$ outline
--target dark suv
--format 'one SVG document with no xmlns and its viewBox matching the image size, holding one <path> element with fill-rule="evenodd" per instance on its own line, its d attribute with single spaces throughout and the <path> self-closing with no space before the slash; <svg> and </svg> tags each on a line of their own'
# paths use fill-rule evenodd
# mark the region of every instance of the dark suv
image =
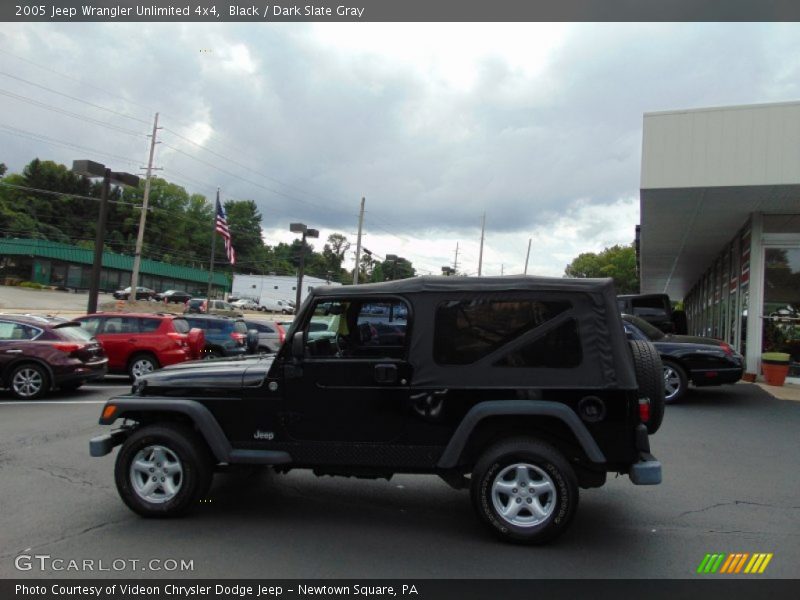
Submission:
<svg viewBox="0 0 800 600">
<path fill-rule="evenodd" d="M 661 482 L 661 464 L 650 454 L 649 435 L 657 430 L 663 416 L 663 384 L 658 354 L 648 341 L 627 342 L 610 280 L 579 280 L 526 277 L 425 277 L 367 285 L 314 288 L 301 309 L 277 355 L 174 366 L 140 378 L 129 395 L 109 399 L 99 422 L 107 426 L 123 418 L 123 427 L 90 442 L 91 455 L 103 456 L 122 443 L 115 467 L 116 485 L 125 504 L 143 516 L 177 515 L 191 509 L 207 492 L 217 465 L 268 464 L 281 473 L 297 468 L 312 469 L 315 474 L 389 478 L 396 473 L 435 473 L 456 489 L 468 488 L 479 519 L 505 541 L 544 543 L 564 531 L 577 511 L 579 489 L 603 486 L 607 473 L 627 474 L 634 484 L 652 485 Z M 308 334 L 321 323 L 325 333 Z"/>
<path fill-rule="evenodd" d="M 30 316 L 0 315 L 0 387 L 8 388 L 15 397 L 28 400 L 40 398 L 52 389 L 75 390 L 88 381 L 101 378 L 106 374 L 108 360 L 100 344 L 76 322 L 66 322 L 61 319 Z"/>
<path fill-rule="evenodd" d="M 248 343 L 248 328 L 244 319 L 211 315 L 203 315 L 187 313 L 184 317 L 191 327 L 203 330 L 205 337 L 205 345 L 202 356 L 205 360 L 222 357 L 240 356 L 257 351 L 258 342 L 257 333 L 251 335 L 256 339 Z"/>
</svg>

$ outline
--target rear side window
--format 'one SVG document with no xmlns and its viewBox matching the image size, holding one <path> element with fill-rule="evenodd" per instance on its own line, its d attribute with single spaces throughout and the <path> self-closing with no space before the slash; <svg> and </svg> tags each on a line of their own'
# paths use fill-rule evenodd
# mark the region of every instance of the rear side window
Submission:
<svg viewBox="0 0 800 600">
<path fill-rule="evenodd" d="M 90 317 L 79 321 L 81 327 L 85 330 L 92 336 L 96 335 L 101 324 L 101 319 L 96 317 Z"/>
<path fill-rule="evenodd" d="M 0 322 L 0 340 L 4 341 L 23 340 L 31 340 L 37 337 L 42 332 L 37 328 L 20 323 Z"/>
<path fill-rule="evenodd" d="M 188 321 L 180 318 L 176 318 L 172 320 L 174 328 L 176 332 L 184 334 L 189 332 L 191 328 Z"/>
<path fill-rule="evenodd" d="M 79 341 L 83 342 L 92 340 L 92 335 L 81 326 L 77 324 L 70 323 L 68 324 L 60 325 L 55 327 L 54 330 L 56 334 L 65 339 L 72 341 Z"/>
<path fill-rule="evenodd" d="M 434 327 L 434 358 L 437 363 L 455 365 L 471 364 L 492 353 L 510 342 L 572 308 L 571 302 L 556 300 L 477 300 L 454 300 L 441 303 L 437 308 Z M 534 366 L 522 364 L 540 352 L 534 348 L 525 353 L 527 357 L 507 358 L 521 366 Z M 542 338 L 534 341 L 530 346 L 536 346 Z M 516 354 L 525 352 L 519 349 Z"/>
<path fill-rule="evenodd" d="M 161 324 L 161 320 L 152 318 L 140 318 L 139 323 L 140 333 L 151 333 L 157 331 Z"/>
<path fill-rule="evenodd" d="M 138 333 L 138 319 L 133 317 L 109 317 L 105 319 L 105 323 L 101 334 L 107 334 L 134 333 Z"/>
</svg>

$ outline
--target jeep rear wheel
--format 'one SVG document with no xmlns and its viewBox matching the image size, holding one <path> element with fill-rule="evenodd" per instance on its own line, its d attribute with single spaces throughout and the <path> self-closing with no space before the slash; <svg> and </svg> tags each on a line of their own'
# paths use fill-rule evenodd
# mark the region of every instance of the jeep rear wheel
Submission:
<svg viewBox="0 0 800 600">
<path fill-rule="evenodd" d="M 664 376 L 661 360 L 657 350 L 652 343 L 641 340 L 631 340 L 630 345 L 633 357 L 637 382 L 640 396 L 650 399 L 650 416 L 646 424 L 649 433 L 653 434 L 657 432 L 663 421 L 665 406 L 665 395 Z"/>
<path fill-rule="evenodd" d="M 144 517 L 169 517 L 181 515 L 192 509 L 207 492 L 212 480 L 212 466 L 209 454 L 203 443 L 190 428 L 172 424 L 157 424 L 143 427 L 132 434 L 123 445 L 117 457 L 115 468 L 115 482 L 121 498 L 130 509 Z"/>
<path fill-rule="evenodd" d="M 577 479 L 573 470 L 561 453 L 552 446 L 536 439 L 517 438 L 492 446 L 481 456 L 474 469 L 471 482 L 471 496 L 474 507 L 480 519 L 497 535 L 505 541 L 530 544 L 546 543 L 559 535 L 567 528 L 577 509 L 579 494 Z"/>
</svg>

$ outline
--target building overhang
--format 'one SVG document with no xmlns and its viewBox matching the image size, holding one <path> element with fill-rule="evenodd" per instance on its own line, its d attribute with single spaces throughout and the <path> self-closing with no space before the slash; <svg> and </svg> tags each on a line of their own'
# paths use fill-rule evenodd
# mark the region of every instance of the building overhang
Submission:
<svg viewBox="0 0 800 600">
<path fill-rule="evenodd" d="M 728 243 L 754 212 L 797 215 L 800 211 L 800 184 L 786 185 L 759 185 L 712 187 L 686 187 L 641 189 L 640 196 L 641 237 L 640 242 L 640 276 L 642 293 L 667 293 L 674 300 L 683 299 Z"/>
</svg>

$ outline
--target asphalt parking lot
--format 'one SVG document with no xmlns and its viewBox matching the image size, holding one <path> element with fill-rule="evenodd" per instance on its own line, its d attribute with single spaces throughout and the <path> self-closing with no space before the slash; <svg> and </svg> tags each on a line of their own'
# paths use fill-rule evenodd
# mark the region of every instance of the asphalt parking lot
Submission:
<svg viewBox="0 0 800 600">
<path fill-rule="evenodd" d="M 455 491 L 433 476 L 398 476 L 388 482 L 312 476 L 305 471 L 281 475 L 259 472 L 218 475 L 208 500 L 190 517 L 172 520 L 144 520 L 131 513 L 118 498 L 113 481 L 113 457 L 89 458 L 88 438 L 104 430 L 96 423 L 104 399 L 129 388 L 126 379 L 91 384 L 74 393 L 31 403 L 17 403 L 5 392 L 0 392 L 0 528 L 0 577 L 98 577 L 441 578 L 481 577 L 502 578 L 660 578 L 697 578 L 695 571 L 706 553 L 766 552 L 775 554 L 765 573 L 754 577 L 797 578 L 800 561 L 800 482 L 795 465 L 800 454 L 800 403 L 775 399 L 756 386 L 746 384 L 694 391 L 684 404 L 668 407 L 664 426 L 652 441 L 653 452 L 664 464 L 663 485 L 637 488 L 625 477 L 611 478 L 604 488 L 582 491 L 581 506 L 570 530 L 554 544 L 543 547 L 521 547 L 497 543 L 475 519 L 466 492 Z M 94 572 L 59 571 L 34 563 L 28 571 L 17 570 L 14 559 L 21 553 L 65 560 L 95 560 Z M 115 558 L 126 561 L 123 570 L 96 571 L 101 558 L 108 567 Z M 191 561 L 192 570 L 163 572 L 170 561 Z"/>
</svg>

